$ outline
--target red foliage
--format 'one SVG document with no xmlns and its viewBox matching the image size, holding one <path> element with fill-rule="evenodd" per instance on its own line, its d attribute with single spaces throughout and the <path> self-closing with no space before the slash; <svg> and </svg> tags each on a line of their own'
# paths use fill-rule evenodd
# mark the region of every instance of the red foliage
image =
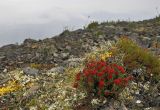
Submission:
<svg viewBox="0 0 160 110">
<path fill-rule="evenodd" d="M 106 97 L 107 96 L 111 93 L 106 91 L 106 92 L 104 93 Z"/>
<path fill-rule="evenodd" d="M 78 86 L 78 83 L 76 81 L 73 86 L 75 88 L 79 87 Z"/>
<path fill-rule="evenodd" d="M 80 79 L 81 73 L 78 73 L 76 76 L 76 80 L 79 81 Z"/>
<path fill-rule="evenodd" d="M 98 94 L 106 96 L 113 94 L 115 94 L 116 91 L 112 91 L 114 90 L 118 90 L 113 88 L 116 86 L 119 88 L 121 88 L 127 86 L 128 82 L 133 79 L 131 77 L 127 77 L 127 74 L 125 74 L 125 69 L 123 67 L 116 64 L 106 63 L 108 62 L 102 61 L 92 61 L 87 64 L 86 63 L 86 68 L 84 68 L 82 72 L 79 72 L 76 76 L 76 80 L 75 82 L 83 81 L 84 87 L 85 87 L 90 90 L 93 90 L 95 94 Z M 76 88 L 78 87 L 78 83 L 75 83 L 74 86 Z M 108 90 L 107 91 L 107 92 L 104 91 Z"/>
<path fill-rule="evenodd" d="M 117 66 L 117 67 L 121 72 L 122 73 L 124 74 L 125 72 L 124 68 L 121 66 Z"/>
<path fill-rule="evenodd" d="M 115 83 L 113 84 L 120 85 L 122 84 L 122 79 L 121 78 L 117 78 L 119 79 L 115 79 L 113 82 Z"/>
<path fill-rule="evenodd" d="M 100 89 L 104 87 L 105 83 L 103 79 L 99 81 L 99 87 Z"/>
</svg>

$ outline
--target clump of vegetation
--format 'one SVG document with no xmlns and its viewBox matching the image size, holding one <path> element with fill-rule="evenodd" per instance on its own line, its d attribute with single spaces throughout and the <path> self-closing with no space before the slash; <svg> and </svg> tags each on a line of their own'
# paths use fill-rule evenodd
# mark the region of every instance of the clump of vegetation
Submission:
<svg viewBox="0 0 160 110">
<path fill-rule="evenodd" d="M 64 36 L 70 33 L 70 31 L 66 28 L 60 35 L 60 36 Z"/>
<path fill-rule="evenodd" d="M 91 23 L 87 26 L 87 29 L 93 29 L 97 28 L 99 24 L 97 24 L 99 23 L 95 21 Z"/>
<path fill-rule="evenodd" d="M 104 97 L 115 96 L 119 94 L 128 84 L 129 80 L 131 80 L 131 77 L 127 75 L 124 68 L 123 67 L 116 64 L 105 62 L 107 61 L 100 60 L 102 61 L 93 61 L 89 63 L 87 63 L 84 69 L 78 73 L 77 73 L 74 85 L 75 88 L 77 88 L 80 86 L 82 86 L 87 92 L 88 96 L 92 96 L 90 95 Z"/>
<path fill-rule="evenodd" d="M 118 52 L 117 50 L 117 54 L 122 53 L 124 53 L 123 62 L 129 72 L 131 72 L 135 69 L 145 67 L 147 71 L 146 71 L 149 75 L 146 76 L 152 75 L 151 76 L 153 75 L 157 77 L 158 75 L 159 77 L 160 71 L 160 61 L 157 56 L 154 55 L 146 49 L 143 48 L 139 46 L 133 41 L 130 39 L 126 37 L 122 37 L 121 40 L 120 38 L 116 45 Z"/>
</svg>

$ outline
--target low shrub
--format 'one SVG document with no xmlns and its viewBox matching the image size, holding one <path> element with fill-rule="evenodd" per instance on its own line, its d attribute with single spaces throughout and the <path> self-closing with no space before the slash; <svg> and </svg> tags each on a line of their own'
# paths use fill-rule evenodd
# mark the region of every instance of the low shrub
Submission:
<svg viewBox="0 0 160 110">
<path fill-rule="evenodd" d="M 124 53 L 123 62 L 128 72 L 132 72 L 135 69 L 145 67 L 147 71 L 148 74 L 153 75 L 157 77 L 158 76 L 159 78 L 160 70 L 160 61 L 158 57 L 154 55 L 146 49 L 143 48 L 137 45 L 137 43 L 136 43 L 130 39 L 126 37 L 121 37 L 123 38 L 120 38 L 116 45 L 118 52 L 117 50 L 117 54 Z M 146 76 L 150 77 L 149 75 Z"/>
<path fill-rule="evenodd" d="M 74 84 L 73 86 L 76 88 L 85 88 L 83 89 L 87 92 L 88 96 L 103 97 L 113 97 L 119 94 L 128 84 L 128 83 L 131 79 L 131 77 L 126 74 L 124 67 L 118 65 L 113 63 L 109 63 L 105 61 L 101 60 L 99 61 L 91 61 L 86 64 L 84 69 L 78 73 L 77 73 Z"/>
<path fill-rule="evenodd" d="M 93 21 L 93 22 L 88 25 L 87 28 L 88 29 L 93 29 L 97 28 L 98 24 L 99 26 L 98 22 Z"/>
</svg>

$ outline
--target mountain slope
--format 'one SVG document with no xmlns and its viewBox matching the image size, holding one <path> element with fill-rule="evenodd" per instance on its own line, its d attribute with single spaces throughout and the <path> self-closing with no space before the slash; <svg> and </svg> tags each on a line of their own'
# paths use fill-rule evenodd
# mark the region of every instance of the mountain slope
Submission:
<svg viewBox="0 0 160 110">
<path fill-rule="evenodd" d="M 134 39 L 141 45 L 148 48 L 148 47 L 153 46 L 152 45 L 156 39 L 157 36 L 160 36 L 160 17 L 156 17 L 158 18 L 136 22 L 127 22 L 123 21 L 119 22 L 105 22 L 100 24 L 96 23 L 91 23 L 88 27 L 88 28 L 76 30 L 71 32 L 67 30 L 55 37 L 37 41 L 32 39 L 27 39 L 20 45 L 15 45 L 13 44 L 1 47 L 0 50 L 0 60 L 1 64 L 0 67 L 0 71 L 1 71 L 5 68 L 23 67 L 24 66 L 31 63 L 46 64 L 60 64 L 65 60 L 66 60 L 70 57 L 78 57 L 91 50 L 92 47 L 101 45 L 104 42 L 108 40 L 116 40 L 118 37 L 123 36 L 127 36 L 133 39 Z"/>
<path fill-rule="evenodd" d="M 0 48 L 0 109 L 24 109 L 47 110 L 45 109 L 54 110 L 69 110 L 73 109 L 78 110 L 90 110 L 119 109 L 125 110 L 128 109 L 135 110 L 149 109 L 151 110 L 158 109 L 160 103 L 159 96 L 160 91 L 159 80 L 155 80 L 153 77 L 154 73 L 158 73 L 160 64 L 158 58 L 151 53 L 148 53 L 150 49 L 154 54 L 159 55 L 160 53 L 160 18 L 158 17 L 154 19 L 136 22 L 106 22 L 99 24 L 96 22 L 91 23 L 85 29 L 81 29 L 71 32 L 67 30 L 55 37 L 37 41 L 32 39 L 27 39 L 20 45 L 11 44 Z M 104 59 L 104 57 L 109 56 L 108 52 L 115 57 L 107 58 L 106 62 L 111 62 L 123 65 L 125 66 L 126 74 L 132 75 L 135 79 L 131 81 L 127 87 L 118 95 L 120 96 L 113 99 L 108 98 L 106 102 L 92 102 L 96 104 L 91 105 L 85 92 L 81 90 L 72 87 L 75 80 L 75 75 L 80 71 L 82 71 L 88 59 L 96 59 L 93 55 L 98 55 Z M 115 45 L 118 41 L 123 47 L 123 49 L 119 49 L 119 52 L 116 57 L 115 50 L 119 47 Z M 129 42 L 119 42 L 121 41 L 120 37 L 127 38 Z M 137 42 L 132 44 L 132 42 L 128 38 L 132 39 Z M 125 54 L 125 49 L 128 49 L 129 54 Z"/>
</svg>

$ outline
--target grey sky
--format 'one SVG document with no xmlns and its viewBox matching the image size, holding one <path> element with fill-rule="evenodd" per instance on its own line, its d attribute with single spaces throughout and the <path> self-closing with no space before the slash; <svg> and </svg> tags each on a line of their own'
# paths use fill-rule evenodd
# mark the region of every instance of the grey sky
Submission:
<svg viewBox="0 0 160 110">
<path fill-rule="evenodd" d="M 0 46 L 10 43 L 21 42 L 26 38 L 42 39 L 47 37 L 51 37 L 61 32 L 66 26 L 70 29 L 76 29 L 82 27 L 87 24 L 91 21 L 96 20 L 98 21 L 115 20 L 119 19 L 124 20 L 132 19 L 130 20 L 141 20 L 151 18 L 157 16 L 156 8 L 157 6 L 160 12 L 160 0 L 1 0 L 0 3 Z M 92 16 L 89 18 L 88 20 L 88 16 Z"/>
</svg>

